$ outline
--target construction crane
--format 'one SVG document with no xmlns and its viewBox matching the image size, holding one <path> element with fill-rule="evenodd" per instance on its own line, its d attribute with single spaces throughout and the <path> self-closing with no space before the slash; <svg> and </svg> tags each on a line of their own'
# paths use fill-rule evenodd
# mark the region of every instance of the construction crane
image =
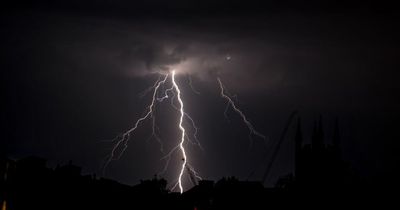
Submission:
<svg viewBox="0 0 400 210">
<path fill-rule="evenodd" d="M 294 118 L 298 113 L 298 111 L 296 110 L 292 112 L 287 120 L 284 128 L 280 137 L 279 141 L 278 141 L 274 150 L 271 156 L 270 160 L 264 173 L 262 178 L 261 183 L 264 183 L 268 177 L 269 174 L 273 164 L 281 147 L 282 143 L 284 140 L 286 136 L 288 130 Z"/>
</svg>

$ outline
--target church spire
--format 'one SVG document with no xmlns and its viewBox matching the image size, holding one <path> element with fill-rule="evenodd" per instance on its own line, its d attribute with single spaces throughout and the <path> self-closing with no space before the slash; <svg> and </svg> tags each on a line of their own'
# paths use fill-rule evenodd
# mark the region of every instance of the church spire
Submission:
<svg viewBox="0 0 400 210">
<path fill-rule="evenodd" d="M 298 179 L 299 176 L 299 172 L 301 161 L 300 162 L 301 157 L 301 153 L 303 138 L 301 128 L 301 119 L 302 118 L 298 117 L 297 124 L 297 128 L 295 136 L 295 175 Z"/>
<path fill-rule="evenodd" d="M 333 146 L 333 147 L 336 153 L 339 154 L 340 152 L 340 138 L 339 127 L 338 118 L 336 118 L 335 121 L 333 137 L 333 142 L 332 140 Z"/>
</svg>

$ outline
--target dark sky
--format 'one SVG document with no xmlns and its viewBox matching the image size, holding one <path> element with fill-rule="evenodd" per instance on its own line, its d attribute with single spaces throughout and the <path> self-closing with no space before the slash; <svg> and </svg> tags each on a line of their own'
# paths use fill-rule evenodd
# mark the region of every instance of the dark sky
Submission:
<svg viewBox="0 0 400 210">
<path fill-rule="evenodd" d="M 181 87 L 186 110 L 193 117 L 200 129 L 198 136 L 205 150 L 188 145 L 189 157 L 192 164 L 204 178 L 213 179 L 231 175 L 244 179 L 254 170 L 253 180 L 260 179 L 268 161 L 263 158 L 277 141 L 291 111 L 298 110 L 303 121 L 303 132 L 308 142 L 314 120 L 322 113 L 327 143 L 331 140 L 334 118 L 338 118 L 341 132 L 343 156 L 362 176 L 372 180 L 395 175 L 399 159 L 399 85 L 399 9 L 385 2 L 361 1 L 312 1 L 306 4 L 295 1 L 212 1 L 101 1 L 27 1 L 6 5 L 2 8 L 1 23 L 1 78 L 2 92 L 0 153 L 17 159 L 31 154 L 49 158 L 51 164 L 65 163 L 71 160 L 89 173 L 101 173 L 101 165 L 113 145 L 107 141 L 127 129 L 143 114 L 152 94 L 140 97 L 141 93 L 153 84 L 158 77 L 157 72 L 177 69 L 180 73 L 177 79 Z M 129 147 L 119 161 L 113 161 L 106 171 L 106 176 L 128 184 L 135 184 L 141 179 L 149 178 L 162 169 L 164 163 L 156 140 L 151 139 L 151 122 L 147 121 L 129 141 Z M 248 130 L 233 111 L 228 112 L 230 120 L 224 118 L 225 101 L 220 96 L 216 76 L 221 78 L 230 94 L 237 94 L 238 105 L 249 118 L 257 130 L 269 137 L 268 148 L 263 147 L 262 141 L 255 139 L 253 147 L 249 148 Z M 177 115 L 166 102 L 157 107 L 157 117 L 160 134 L 167 148 L 171 148 L 178 138 Z M 292 126 L 275 163 L 267 185 L 274 183 L 279 176 L 293 172 L 294 126 Z M 171 183 L 176 178 L 179 156 L 171 160 L 171 166 L 165 176 Z M 188 75 L 192 78 L 194 87 L 199 91 L 199 95 L 190 90 Z"/>
</svg>

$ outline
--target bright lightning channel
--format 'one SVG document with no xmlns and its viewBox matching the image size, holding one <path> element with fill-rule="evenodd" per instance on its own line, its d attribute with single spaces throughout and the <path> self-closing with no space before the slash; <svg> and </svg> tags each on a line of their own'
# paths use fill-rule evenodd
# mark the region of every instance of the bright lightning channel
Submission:
<svg viewBox="0 0 400 210">
<path fill-rule="evenodd" d="M 179 127 L 182 133 L 181 134 L 181 138 L 179 146 L 181 150 L 183 158 L 182 157 L 183 162 L 181 168 L 181 169 L 178 180 L 180 191 L 182 194 L 183 192 L 182 181 L 182 177 L 186 166 L 187 160 L 185 149 L 183 145 L 183 144 L 185 141 L 185 129 L 182 124 L 185 113 L 184 110 L 184 106 L 183 102 L 181 98 L 181 92 L 175 80 L 175 70 L 173 70 L 172 73 L 172 82 L 175 89 L 177 93 L 177 98 L 179 102 L 180 106 L 180 116 Z"/>
</svg>

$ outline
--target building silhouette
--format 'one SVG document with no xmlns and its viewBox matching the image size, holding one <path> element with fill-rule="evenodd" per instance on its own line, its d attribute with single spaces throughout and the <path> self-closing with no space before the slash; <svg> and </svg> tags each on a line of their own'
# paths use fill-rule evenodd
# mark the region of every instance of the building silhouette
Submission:
<svg viewBox="0 0 400 210">
<path fill-rule="evenodd" d="M 323 128 L 322 117 L 320 117 L 319 121 L 314 123 L 314 126 L 311 139 L 311 144 L 304 144 L 303 139 L 300 117 L 298 120 L 295 138 L 295 181 L 298 188 L 306 188 L 310 190 L 315 190 L 319 191 L 323 189 L 333 190 L 338 188 L 351 187 L 350 185 L 355 184 L 355 177 L 347 163 L 341 158 L 340 139 L 338 122 L 336 119 L 334 130 L 333 139 L 330 145 L 325 143 L 324 129 Z"/>
<path fill-rule="evenodd" d="M 282 176 L 273 188 L 265 188 L 260 181 L 241 181 L 234 177 L 225 177 L 217 181 L 201 180 L 192 188 L 182 194 L 168 190 L 166 180 L 155 176 L 151 179 L 141 180 L 139 184 L 132 186 L 125 185 L 109 179 L 100 178 L 95 175 L 81 175 L 81 168 L 70 163 L 52 168 L 47 168 L 45 159 L 31 156 L 17 160 L 6 158 L 0 158 L 0 172 L 2 176 L 0 183 L 0 200 L 3 210 L 14 210 L 37 209 L 47 210 L 94 209 L 98 210 L 107 209 L 116 209 L 120 210 L 129 209 L 175 209 L 179 210 L 228 209 L 261 209 L 290 207 L 295 204 L 299 207 L 321 207 L 334 206 L 339 207 L 345 203 L 351 203 L 366 202 L 364 198 L 371 198 L 371 194 L 374 190 L 363 187 L 348 165 L 341 157 L 339 125 L 336 120 L 331 144 L 327 144 L 325 140 L 322 117 L 314 126 L 310 144 L 304 144 L 300 119 L 298 119 L 294 141 L 295 151 L 295 166 L 294 173 Z M 355 195 L 364 197 L 358 200 Z"/>
</svg>

